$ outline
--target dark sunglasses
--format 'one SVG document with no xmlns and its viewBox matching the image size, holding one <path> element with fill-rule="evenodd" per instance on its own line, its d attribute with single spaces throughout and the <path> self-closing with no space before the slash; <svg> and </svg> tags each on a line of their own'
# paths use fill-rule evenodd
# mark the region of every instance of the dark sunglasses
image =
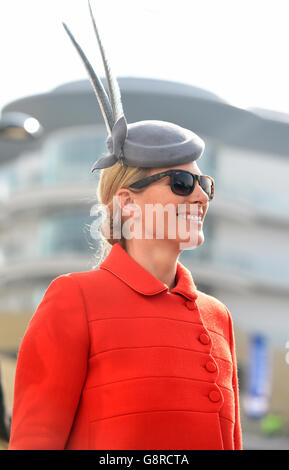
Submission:
<svg viewBox="0 0 289 470">
<path fill-rule="evenodd" d="M 172 169 L 146 177 L 130 185 L 129 188 L 142 188 L 166 176 L 170 176 L 170 185 L 172 192 L 178 195 L 186 196 L 192 193 L 195 187 L 196 181 L 197 181 L 203 190 L 208 196 L 211 201 L 214 196 L 214 179 L 207 175 L 202 175 L 194 174 L 190 172 L 183 170 Z"/>
</svg>

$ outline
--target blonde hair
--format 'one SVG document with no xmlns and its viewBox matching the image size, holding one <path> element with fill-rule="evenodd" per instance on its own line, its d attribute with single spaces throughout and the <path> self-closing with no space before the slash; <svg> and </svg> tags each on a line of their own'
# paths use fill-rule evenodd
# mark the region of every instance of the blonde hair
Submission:
<svg viewBox="0 0 289 470">
<path fill-rule="evenodd" d="M 105 205 L 108 210 L 110 216 L 108 220 L 110 224 L 107 231 L 110 235 L 106 238 L 103 232 L 104 222 L 101 222 L 99 234 L 100 238 L 98 242 L 97 251 L 95 255 L 96 264 L 91 269 L 97 269 L 107 255 L 114 244 L 119 242 L 120 244 L 124 245 L 124 239 L 121 230 L 121 238 L 113 239 L 113 226 L 115 214 L 113 214 L 113 197 L 120 188 L 127 188 L 136 181 L 150 175 L 151 168 L 132 167 L 126 165 L 122 166 L 120 162 L 117 162 L 111 167 L 101 170 L 100 176 L 97 189 L 97 202 Z M 140 189 L 130 189 L 134 192 L 143 192 L 146 188 Z M 120 223 L 122 230 L 122 219 Z"/>
</svg>

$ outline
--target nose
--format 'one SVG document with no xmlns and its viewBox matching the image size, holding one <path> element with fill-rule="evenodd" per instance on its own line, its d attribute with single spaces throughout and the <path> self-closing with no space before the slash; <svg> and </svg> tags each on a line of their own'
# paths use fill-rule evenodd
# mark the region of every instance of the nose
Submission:
<svg viewBox="0 0 289 470">
<path fill-rule="evenodd" d="M 198 180 L 197 180 L 193 191 L 190 195 L 190 198 L 192 198 L 194 203 L 198 202 L 201 204 L 205 204 L 209 202 L 209 197 L 206 193 L 201 187 Z"/>
</svg>

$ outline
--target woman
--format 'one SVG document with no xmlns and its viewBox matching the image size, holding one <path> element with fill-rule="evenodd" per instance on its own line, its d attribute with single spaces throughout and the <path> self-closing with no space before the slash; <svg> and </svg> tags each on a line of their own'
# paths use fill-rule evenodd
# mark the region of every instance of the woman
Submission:
<svg viewBox="0 0 289 470">
<path fill-rule="evenodd" d="M 102 169 L 98 192 L 99 201 L 110 210 L 109 224 L 100 231 L 111 249 L 96 270 L 60 275 L 52 281 L 29 324 L 20 347 L 17 363 L 9 449 L 242 449 L 236 356 L 232 321 L 228 308 L 218 300 L 198 290 L 189 271 L 177 259 L 183 249 L 201 245 L 204 241 L 203 224 L 214 189 L 214 179 L 201 173 L 196 162 L 204 150 L 203 141 L 195 134 L 174 124 L 161 121 L 143 121 L 127 125 L 123 112 L 117 82 L 107 73 L 111 94 L 109 100 L 82 51 L 66 26 L 67 31 L 88 69 L 110 135 L 107 140 L 109 155 L 97 160 L 92 170 Z M 114 237 L 113 225 L 120 212 L 121 238 Z M 147 209 L 159 204 L 155 218 L 148 217 Z M 163 231 L 159 237 L 161 218 Z M 114 212 L 114 203 L 120 211 Z"/>
</svg>

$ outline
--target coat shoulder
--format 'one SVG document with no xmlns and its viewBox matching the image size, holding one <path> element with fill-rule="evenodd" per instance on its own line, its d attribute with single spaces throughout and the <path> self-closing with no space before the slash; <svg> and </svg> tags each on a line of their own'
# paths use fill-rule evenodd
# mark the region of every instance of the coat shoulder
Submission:
<svg viewBox="0 0 289 470">
<path fill-rule="evenodd" d="M 102 284 L 107 282 L 107 273 L 105 270 L 99 269 L 93 269 L 89 270 L 76 272 L 69 272 L 61 275 L 56 278 L 55 280 L 61 278 L 67 278 L 67 277 L 74 280 L 78 285 L 82 287 L 86 285 L 98 283 Z"/>
<path fill-rule="evenodd" d="M 109 272 L 103 269 L 93 269 L 85 271 L 75 272 L 66 273 L 65 276 L 67 276 L 71 278 L 75 281 L 80 285 L 83 286 L 97 283 L 101 285 L 107 283 L 109 278 L 110 283 L 111 281 L 111 277 Z"/>
<path fill-rule="evenodd" d="M 119 280 L 108 271 L 103 269 L 95 269 L 79 272 L 72 272 L 62 275 L 62 277 L 69 277 L 73 281 L 75 286 L 77 285 L 80 292 L 85 302 L 92 300 L 100 304 L 105 304 L 111 297 L 113 292 L 118 292 L 120 288 L 119 285 Z"/>
</svg>

